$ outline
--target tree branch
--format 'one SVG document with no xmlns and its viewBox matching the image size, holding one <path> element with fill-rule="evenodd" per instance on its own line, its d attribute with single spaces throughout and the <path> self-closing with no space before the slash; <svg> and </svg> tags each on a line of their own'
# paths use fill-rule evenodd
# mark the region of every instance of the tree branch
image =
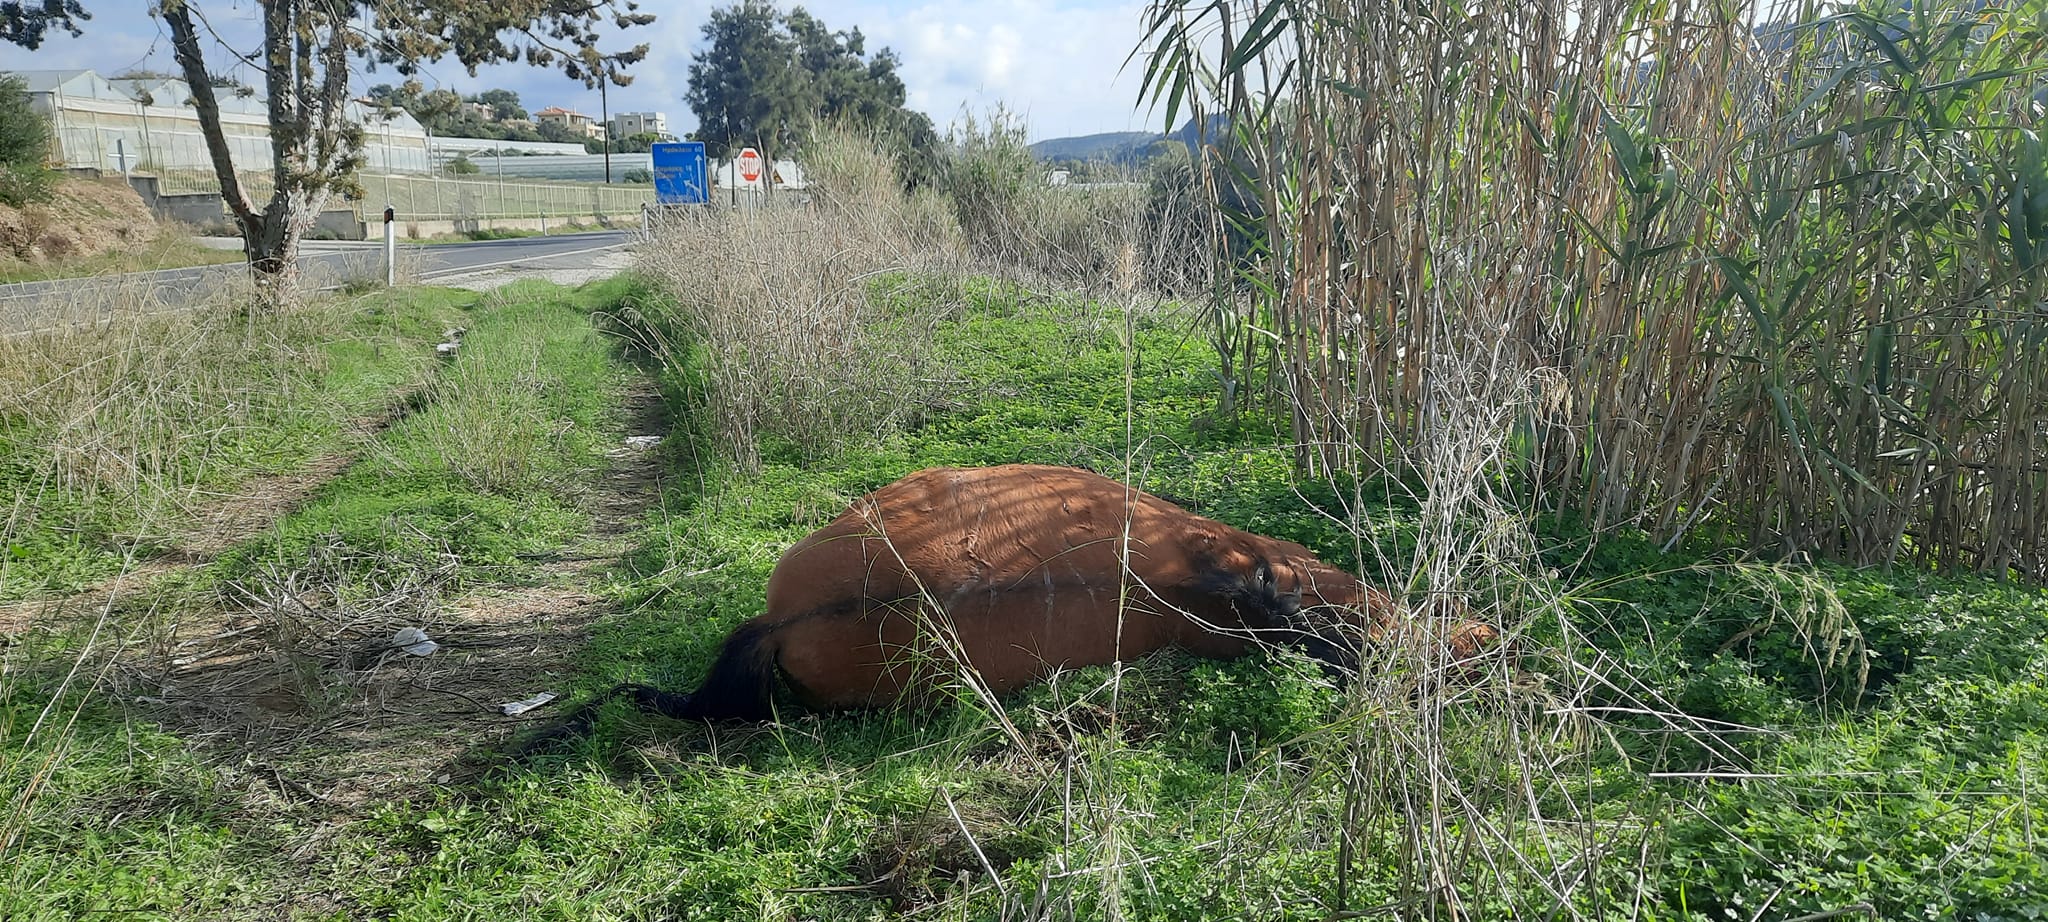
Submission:
<svg viewBox="0 0 2048 922">
<path fill-rule="evenodd" d="M 294 7 L 302 0 L 263 0 L 264 12 L 267 108 L 271 123 L 270 137 L 273 154 L 274 187 L 278 195 L 289 189 L 288 172 L 304 129 L 297 117 L 297 89 L 291 64 L 291 55 L 295 43 L 291 26 Z"/>
<path fill-rule="evenodd" d="M 171 31 L 174 57 L 181 66 L 193 95 L 193 103 L 217 178 L 221 184 L 223 199 L 245 230 L 254 226 L 260 219 L 239 180 L 220 123 L 218 100 L 206 68 L 189 7 L 181 0 L 166 0 L 159 11 Z"/>
<path fill-rule="evenodd" d="M 345 6 L 337 2 L 329 4 L 335 8 L 326 47 L 323 51 L 324 83 L 318 96 L 322 107 L 321 136 L 329 141 L 320 153 L 318 167 L 323 177 L 331 178 L 339 164 L 351 153 L 349 141 L 341 136 L 349 83 L 348 55 L 350 47 L 350 34 Z"/>
</svg>

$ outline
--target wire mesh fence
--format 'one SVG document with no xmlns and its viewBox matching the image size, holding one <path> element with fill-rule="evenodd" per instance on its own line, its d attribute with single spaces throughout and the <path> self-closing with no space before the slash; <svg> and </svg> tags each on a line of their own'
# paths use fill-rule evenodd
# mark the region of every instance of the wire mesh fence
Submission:
<svg viewBox="0 0 2048 922">
<path fill-rule="evenodd" d="M 518 177 L 455 177 L 379 174 L 359 177 L 364 196 L 350 200 L 330 199 L 329 209 L 352 208 L 360 220 L 378 220 L 384 207 L 390 206 L 403 218 L 418 220 L 451 220 L 569 216 L 638 216 L 642 206 L 655 200 L 652 185 L 555 182 Z M 157 172 L 159 195 L 219 193 L 218 183 L 211 171 L 165 170 Z M 270 174 L 245 172 L 241 177 L 246 193 L 260 205 L 274 190 Z"/>
</svg>

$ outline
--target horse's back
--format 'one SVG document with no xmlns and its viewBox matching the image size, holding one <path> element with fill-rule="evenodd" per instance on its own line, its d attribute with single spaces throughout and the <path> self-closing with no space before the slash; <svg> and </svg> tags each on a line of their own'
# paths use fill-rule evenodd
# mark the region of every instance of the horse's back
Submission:
<svg viewBox="0 0 2048 922">
<path fill-rule="evenodd" d="M 1228 529 L 1114 480 L 1080 470 L 1027 464 L 978 469 L 933 469 L 917 472 L 870 494 L 786 552 L 771 578 L 764 622 L 779 625 L 784 673 L 812 705 L 854 706 L 891 701 L 917 683 L 920 663 L 965 660 L 994 691 L 1008 690 L 1062 666 L 1101 664 L 1189 641 L 1188 606 L 1203 607 L 1205 616 L 1223 617 L 1200 587 L 1202 552 Z M 1207 655 L 1233 655 L 1243 641 L 1205 632 L 1199 642 Z"/>
<path fill-rule="evenodd" d="M 1121 586 L 1127 545 L 1131 571 L 1153 586 L 1173 585 L 1194 577 L 1189 548 L 1215 540 L 1222 526 L 1100 475 L 1075 469 L 1027 465 L 977 469 L 939 468 L 919 471 L 863 497 L 832 522 L 791 547 L 778 565 L 769 585 L 769 612 L 794 616 L 863 599 L 884 603 L 918 596 L 949 608 L 977 593 L 1060 595 L 1063 590 L 1085 592 Z"/>
</svg>

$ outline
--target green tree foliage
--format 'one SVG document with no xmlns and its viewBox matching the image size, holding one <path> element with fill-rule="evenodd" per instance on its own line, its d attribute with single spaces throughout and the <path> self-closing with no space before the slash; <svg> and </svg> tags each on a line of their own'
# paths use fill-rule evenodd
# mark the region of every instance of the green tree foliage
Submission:
<svg viewBox="0 0 2048 922">
<path fill-rule="evenodd" d="M 474 175 L 480 173 L 482 169 L 468 159 L 466 152 L 458 155 L 445 164 L 443 168 L 445 172 L 451 175 Z"/>
<path fill-rule="evenodd" d="M 535 129 L 540 140 L 555 143 L 580 143 L 586 139 L 570 130 L 567 126 L 557 122 L 540 122 Z"/>
<path fill-rule="evenodd" d="M 406 79 L 414 77 L 423 63 L 452 57 L 472 72 L 481 65 L 518 61 L 553 68 L 592 87 L 602 78 L 623 86 L 631 80 L 620 71 L 645 57 L 647 45 L 609 52 L 599 49 L 599 24 L 623 28 L 650 23 L 654 17 L 638 12 L 637 0 L 425 0 L 401 5 L 363 0 L 269 0 L 259 6 L 260 37 L 252 47 L 221 47 L 224 38 L 212 32 L 199 0 L 160 0 L 151 10 L 165 25 L 173 55 L 192 92 L 192 100 L 224 200 L 244 239 L 245 253 L 267 302 L 276 305 L 295 293 L 297 245 L 308 215 L 320 211 L 331 193 L 353 191 L 365 129 L 348 118 L 352 70 L 359 61 L 391 67 Z M 252 198 L 233 164 L 207 55 L 253 62 L 266 79 L 264 90 L 273 158 L 271 196 L 265 205 Z M 77 0 L 45 0 L 32 9 L 19 0 L 0 0 L 0 40 L 35 48 L 50 25 L 77 31 L 76 20 L 88 18 Z"/>
<path fill-rule="evenodd" d="M 0 0 L 0 43 L 15 44 L 30 50 L 38 49 L 48 29 L 54 26 L 76 37 L 82 31 L 76 22 L 91 19 L 78 0 Z"/>
<path fill-rule="evenodd" d="M 490 89 L 471 97 L 472 101 L 491 106 L 493 110 L 493 117 L 499 121 L 528 119 L 529 115 L 516 92 L 504 89 Z"/>
<path fill-rule="evenodd" d="M 46 199 L 49 191 L 49 174 L 44 165 L 50 148 L 48 124 L 43 116 L 31 109 L 25 81 L 18 77 L 0 77 L 0 203 L 17 207 L 26 203 Z"/>
<path fill-rule="evenodd" d="M 771 5 L 760 0 L 745 0 L 730 8 L 714 10 L 702 31 L 710 46 L 693 57 L 685 99 L 700 120 L 696 138 L 704 142 L 710 157 L 724 157 L 748 145 L 774 152 L 795 150 L 822 103 L 800 61 L 796 42 L 785 27 L 782 15 Z"/>
<path fill-rule="evenodd" d="M 837 124 L 875 135 L 907 165 L 915 157 L 927 159 L 938 143 L 929 117 L 905 108 L 906 90 L 897 70 L 901 60 L 886 47 L 869 56 L 859 29 L 835 31 L 800 7 L 784 15 L 763 0 L 746 0 L 714 12 L 703 30 L 710 47 L 694 56 L 685 98 L 700 122 L 694 138 L 704 142 L 711 157 L 725 157 L 749 145 L 771 158 L 797 153 L 803 142 L 820 124 Z"/>
<path fill-rule="evenodd" d="M 653 133 L 643 132 L 619 139 L 610 141 L 612 153 L 645 153 L 651 151 L 652 145 L 660 141 L 660 136 Z"/>
<path fill-rule="evenodd" d="M 549 141 L 536 126 L 525 124 L 504 124 L 504 120 L 523 120 L 529 117 L 516 92 L 503 89 L 492 89 L 467 97 L 445 89 L 423 92 L 416 80 L 399 85 L 381 84 L 369 88 L 368 98 L 377 105 L 406 111 L 434 136 L 520 141 Z M 492 107 L 492 114 L 487 118 L 469 108 L 467 103 L 478 103 Z"/>
</svg>

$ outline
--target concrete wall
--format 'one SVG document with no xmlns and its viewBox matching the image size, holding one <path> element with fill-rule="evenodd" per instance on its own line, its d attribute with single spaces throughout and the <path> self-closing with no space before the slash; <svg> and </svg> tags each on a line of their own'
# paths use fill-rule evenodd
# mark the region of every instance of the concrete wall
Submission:
<svg viewBox="0 0 2048 922">
<path fill-rule="evenodd" d="M 488 229 L 544 231 L 559 230 L 569 224 L 605 227 L 638 225 L 638 211 L 628 214 L 551 214 L 547 217 L 460 218 L 400 218 L 399 234 L 409 239 L 425 239 Z M 127 180 L 160 220 L 178 221 L 203 231 L 229 235 L 237 234 L 218 193 L 160 194 L 157 176 L 133 175 Z M 381 216 L 369 208 L 360 216 L 352 206 L 325 210 L 307 231 L 309 239 L 358 240 L 382 238 Z M 74 174 L 100 176 L 102 171 L 74 167 Z M 375 219 L 364 221 L 364 215 Z"/>
<path fill-rule="evenodd" d="M 367 239 L 366 227 L 353 209 L 329 209 L 320 214 L 306 236 L 318 239 L 360 240 Z M 376 232 L 381 236 L 381 228 Z"/>
<path fill-rule="evenodd" d="M 156 176 L 132 175 L 127 180 L 160 221 L 174 221 L 188 225 L 204 233 L 232 236 L 238 233 L 221 197 L 214 193 L 160 194 Z M 322 211 L 306 236 L 324 239 L 363 240 L 363 225 L 352 207 Z M 98 171 L 73 170 L 81 173 Z"/>
<path fill-rule="evenodd" d="M 572 215 L 559 217 L 438 220 L 398 220 L 398 234 L 403 239 L 426 239 L 451 236 L 481 230 L 516 230 L 540 232 L 560 232 L 568 225 L 579 225 L 583 227 L 612 229 L 624 226 L 637 226 L 639 217 L 635 214 L 631 216 Z M 361 239 L 382 240 L 382 221 L 359 223 Z"/>
</svg>

